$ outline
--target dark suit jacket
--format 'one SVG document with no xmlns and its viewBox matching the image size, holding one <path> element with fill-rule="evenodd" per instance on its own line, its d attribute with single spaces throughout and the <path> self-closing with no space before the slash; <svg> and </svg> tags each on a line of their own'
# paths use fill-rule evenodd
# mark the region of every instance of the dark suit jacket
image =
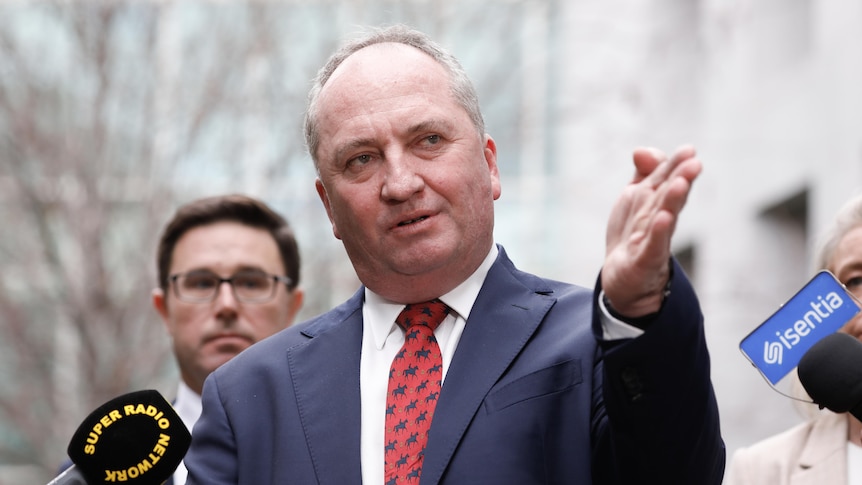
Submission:
<svg viewBox="0 0 862 485">
<path fill-rule="evenodd" d="M 725 454 L 709 372 L 709 361 L 698 302 L 681 269 L 676 266 L 671 291 L 659 314 L 640 338 L 602 343 L 595 291 L 541 278 L 515 269 L 502 248 L 477 298 L 449 368 L 432 421 L 421 478 L 421 484 L 671 484 L 706 485 L 721 483 Z M 231 484 L 360 484 L 360 362 L 363 292 L 361 288 L 351 299 L 331 311 L 256 344 L 214 372 L 203 387 L 203 414 L 194 429 L 192 446 L 185 460 L 191 484 L 208 485 Z"/>
</svg>

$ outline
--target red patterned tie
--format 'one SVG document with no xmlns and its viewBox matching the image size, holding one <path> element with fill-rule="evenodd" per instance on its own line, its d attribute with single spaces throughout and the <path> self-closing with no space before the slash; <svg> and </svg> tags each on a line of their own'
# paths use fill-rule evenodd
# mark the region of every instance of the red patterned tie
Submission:
<svg viewBox="0 0 862 485">
<path fill-rule="evenodd" d="M 442 355 L 433 332 L 451 310 L 438 299 L 428 302 L 408 304 L 395 321 L 405 330 L 405 343 L 393 360 L 390 370 L 387 397 L 385 424 L 385 484 L 390 485 L 410 483 L 418 483 L 421 475 L 425 447 L 432 418 L 441 387 L 442 365 Z"/>
</svg>

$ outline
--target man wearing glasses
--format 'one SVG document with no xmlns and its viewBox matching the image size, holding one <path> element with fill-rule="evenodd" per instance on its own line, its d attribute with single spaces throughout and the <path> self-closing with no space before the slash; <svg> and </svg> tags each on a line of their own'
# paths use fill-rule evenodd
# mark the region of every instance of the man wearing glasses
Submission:
<svg viewBox="0 0 862 485">
<path fill-rule="evenodd" d="M 290 325 L 303 303 L 303 292 L 299 287 L 300 260 L 294 235 L 286 220 L 258 200 L 239 195 L 230 195 L 200 199 L 180 207 L 163 232 L 158 246 L 157 263 L 159 287 L 152 292 L 153 305 L 159 313 L 171 338 L 181 378 L 174 406 L 188 428 L 192 428 L 201 411 L 201 393 L 205 378 L 218 367 L 254 343 Z M 182 463 L 173 477 L 173 485 L 184 485 L 187 471 Z"/>
</svg>

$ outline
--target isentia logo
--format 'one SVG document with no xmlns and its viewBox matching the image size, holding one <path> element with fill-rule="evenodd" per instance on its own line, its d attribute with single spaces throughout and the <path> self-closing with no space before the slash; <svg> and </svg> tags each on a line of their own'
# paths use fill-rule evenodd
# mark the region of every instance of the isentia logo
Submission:
<svg viewBox="0 0 862 485">
<path fill-rule="evenodd" d="M 818 295 L 816 301 L 809 301 L 811 310 L 806 312 L 789 327 L 784 330 L 775 332 L 778 341 L 765 341 L 763 359 L 766 364 L 782 364 L 783 360 L 784 349 L 791 349 L 827 318 L 843 305 L 844 301 L 836 292 L 830 292 L 825 297 Z"/>
</svg>

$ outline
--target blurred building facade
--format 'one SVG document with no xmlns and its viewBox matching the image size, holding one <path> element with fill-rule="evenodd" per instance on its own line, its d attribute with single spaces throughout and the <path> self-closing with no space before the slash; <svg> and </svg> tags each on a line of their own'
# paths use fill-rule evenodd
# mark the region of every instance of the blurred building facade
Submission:
<svg viewBox="0 0 862 485">
<path fill-rule="evenodd" d="M 602 255 L 601 222 L 619 183 L 631 170 L 621 162 L 630 146 L 649 144 L 668 150 L 685 141 L 697 146 L 705 167 L 679 225 L 674 247 L 693 279 L 703 306 L 725 439 L 730 451 L 792 426 L 801 419 L 788 399 L 773 391 L 738 351 L 738 342 L 788 299 L 814 274 L 810 262 L 819 235 L 845 200 L 862 191 L 862 27 L 862 5 L 855 2 L 804 0 L 710 1 L 664 0 L 649 2 L 575 2 L 565 7 L 563 40 L 567 68 L 559 87 L 567 93 L 556 97 L 552 109 L 561 110 L 549 158 L 561 168 L 554 181 L 579 181 L 573 191 L 557 187 L 544 193 L 568 196 L 560 211 L 577 210 L 575 217 L 557 217 L 566 232 L 547 238 L 554 241 L 587 241 L 594 246 L 586 258 L 560 270 L 574 275 L 589 274 L 590 265 Z M 590 234 L 581 235 L 578 221 L 592 219 Z"/>
</svg>

